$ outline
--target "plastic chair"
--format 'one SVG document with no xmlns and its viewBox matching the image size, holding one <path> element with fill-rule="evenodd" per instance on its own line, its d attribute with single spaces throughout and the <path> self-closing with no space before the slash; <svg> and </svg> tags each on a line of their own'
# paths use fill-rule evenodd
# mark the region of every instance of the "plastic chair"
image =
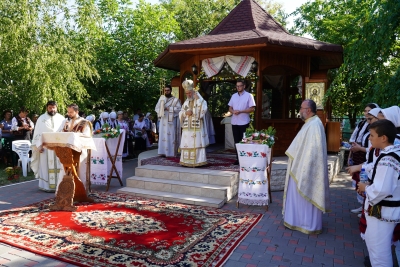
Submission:
<svg viewBox="0 0 400 267">
<path fill-rule="evenodd" d="M 27 167 L 29 168 L 27 169 L 30 173 L 31 169 L 30 165 L 31 161 L 31 158 L 28 158 Z M 21 167 L 22 162 L 21 157 L 18 161 L 18 167 Z"/>
<path fill-rule="evenodd" d="M 30 162 L 29 156 L 29 152 L 31 149 L 31 142 L 27 140 L 17 140 L 12 142 L 12 151 L 16 152 L 18 155 L 21 161 L 22 165 L 23 176 L 26 177 L 27 175 L 27 167 L 29 160 Z"/>
</svg>

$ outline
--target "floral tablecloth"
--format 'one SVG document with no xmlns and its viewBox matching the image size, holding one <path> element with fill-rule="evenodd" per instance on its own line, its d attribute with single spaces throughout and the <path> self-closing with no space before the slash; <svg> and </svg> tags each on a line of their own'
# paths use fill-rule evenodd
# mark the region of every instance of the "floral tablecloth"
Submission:
<svg viewBox="0 0 400 267">
<path fill-rule="evenodd" d="M 243 204 L 264 206 L 269 204 L 267 169 L 271 153 L 271 149 L 267 145 L 255 144 L 241 144 L 236 144 L 240 167 L 240 173 L 238 193 L 238 202 Z"/>
<path fill-rule="evenodd" d="M 90 179 L 92 184 L 105 185 L 107 184 L 107 178 L 111 171 L 112 165 L 111 161 L 107 153 L 106 144 L 113 158 L 116 154 L 116 158 L 115 165 L 119 175 L 122 179 L 123 170 L 122 161 L 122 155 L 125 138 L 125 130 L 121 129 L 121 140 L 119 146 L 117 154 L 116 152 L 118 143 L 119 137 L 115 138 L 104 139 L 101 134 L 94 135 L 93 140 L 96 146 L 97 152 L 92 150 L 91 155 L 91 170 Z M 116 176 L 115 170 L 112 171 L 112 176 Z"/>
</svg>

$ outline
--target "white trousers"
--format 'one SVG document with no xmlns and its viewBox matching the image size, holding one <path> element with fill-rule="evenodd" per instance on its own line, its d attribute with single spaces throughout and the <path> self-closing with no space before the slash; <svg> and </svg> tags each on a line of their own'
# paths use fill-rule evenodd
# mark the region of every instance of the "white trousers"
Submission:
<svg viewBox="0 0 400 267">
<path fill-rule="evenodd" d="M 367 224 L 367 228 L 365 234 L 365 239 L 368 250 L 371 263 L 372 267 L 392 267 L 393 265 L 391 249 L 393 232 L 397 223 L 386 222 L 380 220 L 365 213 Z"/>
</svg>

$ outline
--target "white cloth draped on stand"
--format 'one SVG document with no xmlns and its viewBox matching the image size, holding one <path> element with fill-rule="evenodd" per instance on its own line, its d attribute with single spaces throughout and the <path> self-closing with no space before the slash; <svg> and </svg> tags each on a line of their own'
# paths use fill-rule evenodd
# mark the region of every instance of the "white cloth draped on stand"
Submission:
<svg viewBox="0 0 400 267">
<path fill-rule="evenodd" d="M 264 206 L 269 204 L 267 168 L 271 154 L 271 150 L 267 145 L 255 144 L 242 144 L 238 143 L 236 145 L 240 167 L 240 173 L 238 193 L 238 202 L 243 204 L 252 205 L 257 205 Z"/>
<path fill-rule="evenodd" d="M 234 72 L 244 77 L 246 77 L 251 68 L 251 64 L 254 62 L 255 58 L 248 56 L 243 56 L 225 55 L 227 56 L 222 56 L 214 58 L 209 58 L 202 60 L 202 66 L 204 70 L 207 77 L 212 77 L 219 73 L 223 66 L 226 61 L 228 64 Z"/>
<path fill-rule="evenodd" d="M 119 137 L 115 138 L 104 139 L 101 134 L 92 136 L 95 143 L 97 151 L 92 150 L 91 155 L 91 170 L 90 179 L 92 184 L 103 185 L 107 185 L 107 178 L 111 171 L 112 165 L 110 157 L 108 156 L 105 144 L 106 143 L 112 157 L 114 157 L 118 143 Z M 123 147 L 125 138 L 126 130 L 120 129 L 121 142 L 120 142 L 117 155 L 116 157 L 115 166 L 121 178 L 123 173 L 122 159 Z M 113 170 L 112 175 L 114 176 L 116 175 L 115 170 Z"/>
<path fill-rule="evenodd" d="M 108 169 L 108 158 L 107 151 L 105 145 L 106 140 L 103 138 L 93 138 L 97 151 L 92 150 L 91 152 L 91 156 L 90 163 L 91 164 L 90 169 L 91 173 L 90 174 L 90 178 L 91 184 L 102 185 L 106 185 L 107 183 Z"/>
</svg>

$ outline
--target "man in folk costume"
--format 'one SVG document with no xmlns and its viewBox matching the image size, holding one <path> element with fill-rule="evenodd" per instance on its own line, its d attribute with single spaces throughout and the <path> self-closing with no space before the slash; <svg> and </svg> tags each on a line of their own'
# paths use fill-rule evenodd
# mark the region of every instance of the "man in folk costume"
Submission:
<svg viewBox="0 0 400 267">
<path fill-rule="evenodd" d="M 180 148 L 181 151 L 180 164 L 184 166 L 195 167 L 205 165 L 207 164 L 206 151 L 209 141 L 204 120 L 205 113 L 207 112 L 207 103 L 198 92 L 194 91 L 194 85 L 192 80 L 185 80 L 182 84 L 186 94 L 187 98 L 183 105 L 179 115 L 180 122 L 182 127 L 182 134 Z"/>
<path fill-rule="evenodd" d="M 48 101 L 46 105 L 46 112 L 39 117 L 36 124 L 32 144 L 32 150 L 31 167 L 35 175 L 35 177 L 39 179 L 39 189 L 49 192 L 55 192 L 60 176 L 61 164 L 54 151 L 43 147 L 42 144 L 42 134 L 45 132 L 55 132 L 59 129 L 65 118 L 57 112 L 57 103 L 54 101 Z"/>
<path fill-rule="evenodd" d="M 93 131 L 91 123 L 87 120 L 79 116 L 79 109 L 78 105 L 74 104 L 70 104 L 67 108 L 68 114 L 68 118 L 64 120 L 60 127 L 59 126 L 58 132 L 71 132 L 80 133 L 85 136 L 91 137 Z M 86 161 L 87 155 L 87 149 L 82 149 L 81 153 L 80 158 L 79 170 L 78 175 L 83 184 L 86 185 L 86 179 L 87 165 Z M 59 181 L 58 186 L 63 178 L 65 173 L 62 166 L 60 174 L 61 179 Z"/>
<path fill-rule="evenodd" d="M 306 234 L 318 234 L 322 232 L 322 213 L 329 212 L 329 184 L 327 162 L 327 155 L 326 138 L 324 128 L 320 119 L 316 114 L 316 103 L 312 100 L 304 100 L 301 105 L 300 116 L 305 122 L 300 131 L 290 145 L 285 154 L 289 157 L 287 170 L 283 201 L 283 209 L 284 225 L 290 229 L 297 230 Z"/>
<path fill-rule="evenodd" d="M 181 109 L 181 104 L 180 100 L 172 95 L 172 88 L 170 85 L 166 85 L 164 89 L 164 95 L 160 96 L 157 104 L 154 110 L 157 112 L 160 123 L 159 124 L 158 155 L 164 155 L 167 157 L 176 157 L 179 144 L 180 144 L 180 133 L 181 131 L 178 116 Z"/>
</svg>

